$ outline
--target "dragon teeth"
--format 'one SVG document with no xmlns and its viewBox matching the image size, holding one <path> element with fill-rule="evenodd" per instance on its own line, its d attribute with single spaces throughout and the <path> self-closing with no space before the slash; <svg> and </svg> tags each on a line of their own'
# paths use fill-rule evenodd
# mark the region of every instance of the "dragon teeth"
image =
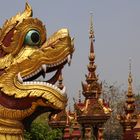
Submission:
<svg viewBox="0 0 140 140">
<path fill-rule="evenodd" d="M 20 83 L 23 83 L 23 80 L 20 74 L 20 71 L 18 74 L 18 79 Z"/>
<path fill-rule="evenodd" d="M 68 57 L 64 58 L 63 60 L 58 62 L 59 63 L 53 64 L 48 64 L 50 65 L 42 64 L 42 66 L 33 73 L 32 73 L 29 75 L 21 79 L 20 77 L 22 76 L 18 77 L 20 78 L 19 81 L 22 82 L 22 81 L 32 77 L 37 74 L 42 70 L 46 73 L 47 67 L 52 67 L 57 66 L 61 64 L 67 60 L 69 66 L 71 62 L 71 57 L 69 54 Z"/>
<path fill-rule="evenodd" d="M 69 54 L 67 58 L 68 63 L 69 67 L 71 63 L 71 56 Z"/>
<path fill-rule="evenodd" d="M 71 57 L 69 54 L 67 57 L 60 61 L 54 64 L 50 64 L 46 65 L 47 64 L 42 64 L 40 68 L 39 68 L 33 73 L 32 73 L 29 75 L 23 78 L 21 77 L 20 72 L 18 73 L 17 78 L 18 76 L 18 81 L 23 84 L 26 85 L 37 85 L 35 84 L 40 85 L 47 86 L 53 88 L 53 89 L 58 91 L 60 93 L 65 96 L 66 92 L 66 88 L 65 86 L 62 90 L 60 89 L 56 86 L 49 83 L 44 82 L 32 81 L 28 81 L 24 82 L 22 81 L 32 77 L 37 74 L 42 70 L 46 73 L 48 67 L 52 67 L 57 66 L 61 64 L 66 61 L 67 61 L 68 65 L 70 65 L 71 61 Z"/>
<path fill-rule="evenodd" d="M 42 70 L 42 67 L 41 67 L 38 69 L 33 73 L 32 73 L 29 75 L 21 79 L 25 80 L 32 77 L 37 74 Z"/>
<path fill-rule="evenodd" d="M 42 66 L 43 71 L 46 73 L 47 67 L 46 63 L 45 65 L 44 63 Z"/>
<path fill-rule="evenodd" d="M 66 92 L 66 87 L 64 86 L 62 90 L 62 93 L 65 94 Z"/>
<path fill-rule="evenodd" d="M 32 81 L 27 81 L 22 83 L 25 85 L 40 85 L 49 87 L 54 89 L 55 90 L 56 90 L 60 93 L 65 96 L 66 92 L 66 87 L 64 86 L 62 90 L 60 89 L 56 86 L 49 83 L 44 82 Z"/>
</svg>

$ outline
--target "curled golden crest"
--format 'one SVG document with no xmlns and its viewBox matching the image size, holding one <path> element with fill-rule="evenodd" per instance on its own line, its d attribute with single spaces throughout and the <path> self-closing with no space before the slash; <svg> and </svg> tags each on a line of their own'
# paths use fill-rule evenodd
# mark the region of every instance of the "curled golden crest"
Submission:
<svg viewBox="0 0 140 140">
<path fill-rule="evenodd" d="M 18 24 L 22 22 L 23 20 L 24 19 L 25 19 L 32 16 L 32 10 L 31 6 L 27 3 L 26 2 L 25 9 L 22 14 L 18 13 L 18 14 L 14 16 L 10 19 L 5 22 L 2 28 L 2 31 L 1 32 L 3 33 L 8 30 L 8 32 L 11 28 L 12 30 L 12 27 L 16 24 L 17 24 L 18 21 Z"/>
<path fill-rule="evenodd" d="M 31 6 L 27 3 L 26 2 L 25 9 L 22 14 L 19 13 L 15 16 L 5 22 L 1 30 L 0 31 L 0 41 L 2 45 L 1 46 L 4 51 L 8 52 L 8 48 L 7 50 L 6 48 L 2 42 L 7 34 L 15 27 L 16 28 L 15 26 L 19 25 L 24 19 L 28 19 L 27 18 L 32 16 L 32 10 Z"/>
</svg>

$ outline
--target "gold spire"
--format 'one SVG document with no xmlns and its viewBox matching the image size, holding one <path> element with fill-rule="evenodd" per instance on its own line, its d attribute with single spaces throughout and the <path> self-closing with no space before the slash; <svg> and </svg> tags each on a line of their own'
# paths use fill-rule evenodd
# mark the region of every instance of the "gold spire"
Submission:
<svg viewBox="0 0 140 140">
<path fill-rule="evenodd" d="M 93 24 L 93 14 L 91 12 L 90 23 L 90 27 L 89 38 L 91 41 L 90 49 L 90 53 L 94 53 L 94 46 L 93 42 L 95 41 L 94 31 Z"/>
<path fill-rule="evenodd" d="M 135 109 L 134 101 L 135 102 L 132 86 L 132 80 L 133 82 L 131 71 L 131 57 L 129 60 L 129 68 L 128 83 L 128 89 L 127 94 L 126 107 L 125 108 L 126 114 L 133 114 L 133 113 Z"/>
<path fill-rule="evenodd" d="M 102 89 L 99 87 L 101 86 L 98 82 L 98 76 L 96 74 L 96 67 L 95 63 L 94 59 L 95 61 L 94 45 L 94 37 L 93 22 L 93 17 L 91 13 L 90 29 L 90 37 L 89 35 L 90 41 L 90 50 L 89 59 L 89 63 L 87 67 L 88 67 L 88 71 L 89 71 L 88 75 L 86 75 L 86 80 L 87 84 L 82 83 L 83 88 L 83 92 L 84 96 L 87 96 L 88 97 L 93 95 L 95 98 L 98 98 L 98 89 Z"/>
<path fill-rule="evenodd" d="M 79 103 L 81 103 L 81 90 L 79 90 Z"/>
<path fill-rule="evenodd" d="M 130 56 L 129 61 L 129 74 L 131 74 L 131 63 L 132 61 Z"/>
<path fill-rule="evenodd" d="M 132 91 L 133 93 L 132 88 L 132 80 L 133 82 L 131 71 L 131 58 L 129 58 L 129 70 L 128 83 L 128 91 L 127 95 L 130 96 L 128 95 L 133 96 L 133 95 Z"/>
<path fill-rule="evenodd" d="M 133 79 L 132 81 L 131 66 L 131 59 L 129 59 L 129 67 L 128 82 L 128 90 L 126 96 L 127 96 L 127 100 L 126 98 L 124 109 L 125 109 L 125 114 L 123 115 L 117 115 L 119 116 L 118 119 L 122 125 L 124 129 L 124 131 L 125 131 L 133 129 L 136 124 L 137 120 L 136 119 L 136 114 L 134 113 L 135 109 L 135 103 L 134 105 L 135 100 L 132 87 L 132 83 Z"/>
<path fill-rule="evenodd" d="M 90 32 L 89 38 L 94 40 L 92 41 L 95 41 L 94 31 L 93 22 L 93 13 L 89 13 L 91 14 L 90 21 L 90 30 L 89 34 Z"/>
</svg>

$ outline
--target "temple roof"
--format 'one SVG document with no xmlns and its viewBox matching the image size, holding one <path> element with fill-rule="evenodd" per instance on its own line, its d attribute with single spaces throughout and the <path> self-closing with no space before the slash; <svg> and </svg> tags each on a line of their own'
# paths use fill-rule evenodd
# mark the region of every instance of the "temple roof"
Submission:
<svg viewBox="0 0 140 140">
<path fill-rule="evenodd" d="M 135 125 L 134 129 L 139 129 L 140 132 L 140 113 L 138 116 L 138 120 L 136 126 Z"/>
<path fill-rule="evenodd" d="M 98 75 L 96 75 L 96 70 L 95 59 L 94 44 L 95 39 L 93 27 L 92 15 L 91 14 L 90 29 L 89 35 L 90 43 L 90 47 L 89 62 L 88 67 L 87 65 L 88 71 L 88 75 L 86 75 L 86 83 L 83 83 L 82 81 L 83 94 L 86 98 L 90 98 L 92 95 L 94 98 L 98 98 L 101 93 L 102 88 L 102 84 L 98 82 Z"/>
<path fill-rule="evenodd" d="M 89 34 L 90 44 L 89 63 L 87 67 L 88 69 L 88 75 L 87 73 L 85 82 L 82 82 L 82 90 L 83 88 L 82 94 L 83 94 L 85 98 L 84 102 L 81 102 L 80 98 L 78 103 L 75 102 L 75 105 L 74 105 L 78 115 L 78 120 L 82 120 L 80 121 L 87 123 L 85 122 L 89 120 L 88 119 L 92 122 L 97 121 L 102 122 L 100 121 L 104 122 L 109 118 L 111 111 L 111 109 L 107 106 L 105 106 L 104 102 L 101 98 L 100 100 L 100 95 L 102 92 L 102 83 L 99 83 L 98 80 L 98 76 L 96 73 L 96 68 L 97 66 L 95 64 L 95 58 L 94 43 L 95 39 L 93 25 L 93 18 L 91 14 L 90 26 L 90 30 Z"/>
<path fill-rule="evenodd" d="M 54 128 L 64 128 L 66 126 L 67 122 L 67 117 L 68 119 L 67 115 L 66 106 L 60 113 L 52 115 L 49 121 L 49 125 L 53 127 Z M 63 81 L 62 72 L 61 72 L 58 79 L 58 88 L 60 88 L 62 90 L 64 88 Z"/>
<path fill-rule="evenodd" d="M 128 82 L 128 86 L 127 95 L 126 93 L 127 98 L 125 102 L 124 108 L 125 114 L 122 115 L 118 115 L 118 119 L 124 128 L 125 130 L 129 130 L 130 128 L 130 130 L 135 126 L 137 121 L 137 117 L 135 113 L 135 100 L 133 91 L 132 84 L 133 80 L 131 72 L 131 58 L 129 61 L 129 67 Z"/>
</svg>

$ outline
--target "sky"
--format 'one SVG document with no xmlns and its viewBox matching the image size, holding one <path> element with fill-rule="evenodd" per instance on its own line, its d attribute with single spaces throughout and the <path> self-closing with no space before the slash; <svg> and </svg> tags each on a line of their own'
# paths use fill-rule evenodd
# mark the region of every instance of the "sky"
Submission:
<svg viewBox="0 0 140 140">
<path fill-rule="evenodd" d="M 128 69 L 129 59 L 131 56 L 132 61 L 133 87 L 135 92 L 139 92 L 137 91 L 140 90 L 140 7 L 140 0 L 39 0 L 28 0 L 28 3 L 32 6 L 33 12 L 33 16 L 39 18 L 46 25 L 47 33 L 48 37 L 59 29 L 65 27 L 69 29 L 71 37 L 75 37 L 75 50 L 70 67 L 66 66 L 63 71 L 64 82 L 65 86 L 66 84 L 68 97 L 72 99 L 73 97 L 78 98 L 78 91 L 82 89 L 81 85 L 81 81 L 85 81 L 85 74 L 88 74 L 87 67 L 89 61 L 88 59 L 90 42 L 89 37 L 90 13 L 93 12 L 95 39 L 95 52 L 96 56 L 95 63 L 97 64 L 97 68 L 96 73 L 99 74 L 99 81 L 105 81 L 110 84 L 117 83 L 118 85 L 122 85 L 127 88 Z M 17 13 L 23 11 L 25 6 L 25 0 L 0 0 L 0 26 L 2 26 L 5 20 L 13 16 Z"/>
</svg>

